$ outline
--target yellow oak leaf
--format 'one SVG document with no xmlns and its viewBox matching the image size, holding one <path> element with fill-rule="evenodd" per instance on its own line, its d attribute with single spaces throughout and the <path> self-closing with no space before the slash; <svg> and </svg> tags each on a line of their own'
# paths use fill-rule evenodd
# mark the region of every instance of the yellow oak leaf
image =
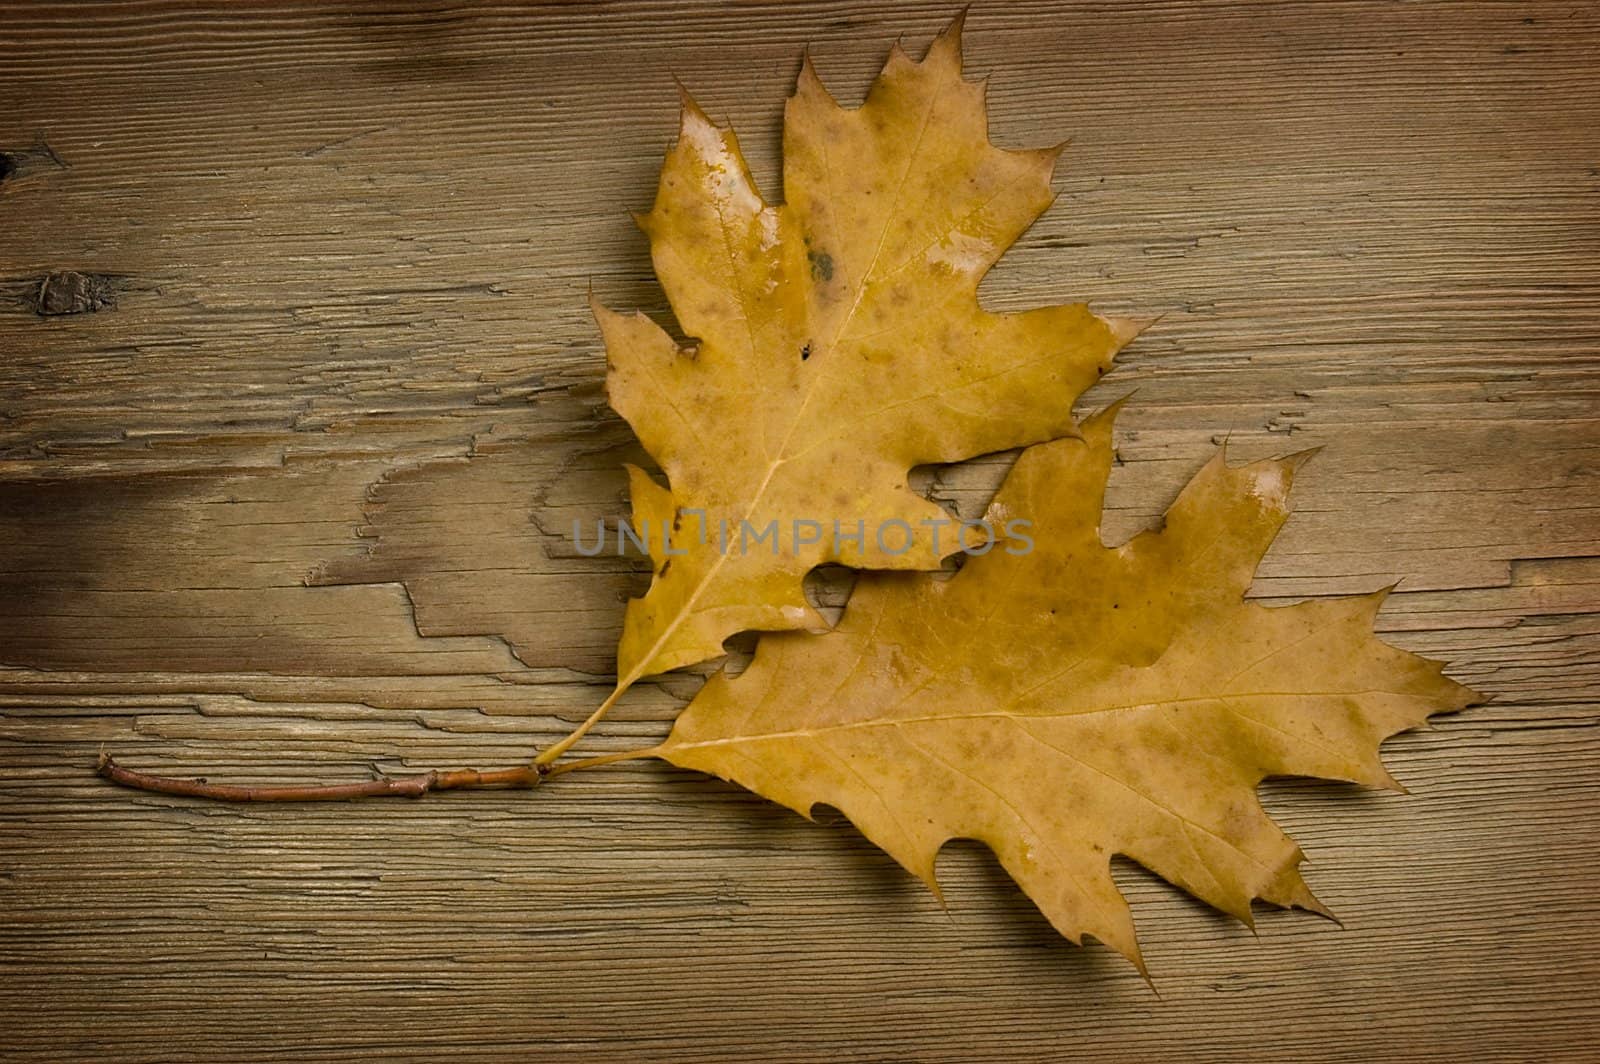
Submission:
<svg viewBox="0 0 1600 1064">
<path fill-rule="evenodd" d="M 976 286 L 989 268 L 1051 202 L 1050 175 L 1059 149 L 1003 150 L 988 141 L 983 86 L 962 79 L 959 20 L 915 63 L 896 47 L 860 109 L 843 109 L 830 97 L 807 60 L 785 111 L 782 205 L 769 205 L 757 192 L 732 130 L 717 127 L 686 97 L 677 141 L 665 156 L 654 208 L 637 219 L 650 240 L 654 268 L 691 345 L 682 348 L 648 317 L 595 308 L 607 350 L 609 398 L 668 477 L 669 489 L 633 471 L 634 526 L 646 532 L 656 569 L 648 594 L 629 603 L 619 650 L 619 690 L 638 678 L 718 656 L 725 638 L 740 631 L 826 627 L 802 594 L 804 574 L 826 561 L 870 569 L 937 569 L 941 560 L 934 538 L 948 514 L 906 488 L 908 469 L 1052 439 L 1072 432 L 1071 404 L 1140 328 L 1130 321 L 1101 318 L 1080 303 L 997 315 L 979 307 Z"/>
<path fill-rule="evenodd" d="M 1085 423 L 1081 435 L 1024 451 L 989 509 L 990 523 L 1030 518 L 1032 549 L 1020 538 L 999 541 L 948 580 L 904 572 L 863 575 L 837 628 L 823 635 L 781 633 L 762 637 L 752 665 L 737 678 L 715 675 L 680 716 L 659 757 L 736 782 L 807 815 L 818 802 L 840 809 L 866 836 L 935 889 L 935 858 L 944 841 L 963 836 L 984 842 L 1057 929 L 1075 942 L 1091 934 L 1143 967 L 1127 905 L 1109 873 L 1113 855 L 1127 856 L 1213 905 L 1249 922 L 1252 899 L 1322 911 L 1297 870 L 1303 854 L 1260 808 L 1255 789 L 1265 776 L 1302 775 L 1397 787 L 1378 757 L 1383 738 L 1478 699 L 1472 691 L 1443 676 L 1439 665 L 1376 640 L 1371 624 L 1386 592 L 1269 608 L 1243 600 L 1258 562 L 1288 514 L 1286 494 L 1303 455 L 1230 469 L 1219 455 L 1191 481 L 1156 529 L 1111 549 L 1101 543 L 1097 517 L 1112 460 L 1112 409 Z"/>
</svg>

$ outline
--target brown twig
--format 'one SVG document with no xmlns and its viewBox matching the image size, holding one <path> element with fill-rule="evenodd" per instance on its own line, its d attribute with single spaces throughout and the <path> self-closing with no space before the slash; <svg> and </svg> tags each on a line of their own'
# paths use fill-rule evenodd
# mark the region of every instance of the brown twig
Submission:
<svg viewBox="0 0 1600 1064">
<path fill-rule="evenodd" d="M 531 788 L 539 784 L 551 771 L 544 764 L 484 772 L 470 769 L 431 772 L 405 777 L 382 776 L 369 781 L 332 784 L 301 784 L 260 786 L 214 783 L 202 778 L 178 778 L 145 773 L 120 766 L 108 755 L 102 753 L 97 764 L 97 775 L 123 786 L 146 791 L 232 802 L 271 802 L 327 801 L 386 796 L 418 798 L 432 791 L 454 789 L 513 787 Z"/>
</svg>

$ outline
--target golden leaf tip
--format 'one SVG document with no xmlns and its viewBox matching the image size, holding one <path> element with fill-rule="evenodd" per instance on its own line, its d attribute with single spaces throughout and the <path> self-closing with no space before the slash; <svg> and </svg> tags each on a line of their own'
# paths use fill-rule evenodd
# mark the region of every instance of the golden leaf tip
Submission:
<svg viewBox="0 0 1600 1064">
<path fill-rule="evenodd" d="M 1314 914 L 1330 921 L 1340 928 L 1344 927 L 1342 920 L 1307 888 L 1303 889 L 1302 896 L 1294 902 L 1293 907 Z"/>
<path fill-rule="evenodd" d="M 1082 430 L 1097 429 L 1103 426 L 1109 428 L 1113 426 L 1117 418 L 1138 390 L 1134 389 L 1115 400 L 1103 408 L 1084 419 Z"/>
<path fill-rule="evenodd" d="M 1068 137 L 1054 144 L 1038 148 L 1014 150 L 1013 154 L 1034 158 L 1047 169 L 1046 178 L 1053 181 L 1056 168 L 1063 154 L 1072 142 L 1072 138 Z M 1050 203 L 1052 207 L 1059 194 L 1052 194 Z M 1001 150 L 1013 151 L 1010 148 Z M 983 84 L 987 85 L 987 78 Z"/>
<path fill-rule="evenodd" d="M 939 35 L 935 39 L 929 50 L 929 55 L 933 55 L 933 49 L 937 47 L 945 47 L 951 49 L 959 66 L 962 53 L 962 35 L 967 17 L 970 10 L 970 4 L 962 8 Z"/>
<path fill-rule="evenodd" d="M 1299 468 L 1316 456 L 1325 448 L 1321 444 L 1286 456 L 1278 460 L 1292 472 L 1298 471 Z"/>
<path fill-rule="evenodd" d="M 1360 605 L 1359 615 L 1363 623 L 1369 628 L 1373 625 L 1388 597 L 1396 590 L 1400 583 L 1398 580 L 1390 584 L 1363 595 L 1351 596 L 1346 600 Z"/>
<path fill-rule="evenodd" d="M 1116 946 L 1112 947 L 1132 964 L 1140 976 L 1149 988 L 1159 999 L 1161 995 L 1154 982 L 1137 941 L 1135 941 L 1126 949 Z M 1081 945 L 1081 941 L 1077 944 Z"/>
<path fill-rule="evenodd" d="M 796 100 L 806 97 L 814 97 L 820 102 L 838 108 L 837 102 L 820 77 L 809 49 L 808 44 L 803 51 L 800 71 L 796 79 L 795 89 L 790 98 Z"/>
<path fill-rule="evenodd" d="M 1165 314 L 1149 317 L 1135 317 L 1111 316 L 1102 318 L 1110 331 L 1118 349 L 1126 346 L 1141 334 L 1161 320 Z"/>
</svg>

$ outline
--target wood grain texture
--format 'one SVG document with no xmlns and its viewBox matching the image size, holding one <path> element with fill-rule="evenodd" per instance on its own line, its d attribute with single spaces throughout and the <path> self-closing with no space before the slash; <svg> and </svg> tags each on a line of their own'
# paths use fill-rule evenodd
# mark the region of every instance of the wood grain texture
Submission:
<svg viewBox="0 0 1600 1064">
<path fill-rule="evenodd" d="M 762 186 L 776 193 L 780 113 L 804 44 L 839 97 L 858 99 L 894 36 L 918 49 L 953 13 L 942 3 L 199 6 L 135 1 L 82 7 L 0 4 L 0 973 L 0 1058 L 48 1061 L 366 1060 L 563 1053 L 585 1060 L 1591 1060 L 1600 963 L 1600 798 L 1600 11 L 1584 3 L 982 3 L 968 18 L 968 69 L 991 76 L 992 134 L 1012 147 L 1074 139 L 1057 179 L 1060 199 L 984 284 L 991 308 L 1088 298 L 1106 312 L 1163 315 L 1084 403 L 1092 409 L 1129 390 L 1105 531 L 1115 540 L 1148 523 L 1223 439 L 1239 459 L 1322 444 L 1255 593 L 1280 600 L 1402 583 L 1379 619 L 1387 640 L 1437 658 L 1495 699 L 1385 747 L 1409 797 L 1293 780 L 1268 784 L 1263 800 L 1311 855 L 1311 885 L 1346 923 L 1263 911 L 1255 936 L 1130 866 L 1122 869 L 1159 996 L 1109 950 L 1062 943 L 978 845 L 954 844 L 941 859 L 947 910 L 842 823 L 818 827 L 721 783 L 645 762 L 562 779 L 535 793 L 458 793 L 387 804 L 231 808 L 115 791 L 90 774 L 102 745 L 133 766 L 243 780 L 342 779 L 379 769 L 514 765 L 583 717 L 607 689 L 623 600 L 641 586 L 635 559 L 579 557 L 566 539 L 571 520 L 624 512 L 621 461 L 638 453 L 599 395 L 603 359 L 585 297 L 666 314 L 628 210 L 647 206 L 677 107 L 673 75 L 740 131 Z M 678 674 L 635 690 L 594 738 L 595 752 L 654 741 L 699 680 Z M 933 497 L 976 509 L 1006 467 L 1003 456 L 925 473 Z"/>
</svg>

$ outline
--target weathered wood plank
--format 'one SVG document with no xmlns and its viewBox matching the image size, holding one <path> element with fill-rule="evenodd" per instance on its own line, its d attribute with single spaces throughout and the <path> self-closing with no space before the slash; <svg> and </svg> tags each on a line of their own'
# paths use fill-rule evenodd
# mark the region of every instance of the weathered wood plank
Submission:
<svg viewBox="0 0 1600 1064">
<path fill-rule="evenodd" d="M 845 825 L 815 826 L 730 787 L 654 764 L 625 764 L 528 794 L 449 794 L 410 804 L 230 809 L 112 791 L 87 772 L 102 745 L 134 764 L 246 780 L 344 779 L 368 770 L 515 764 L 587 713 L 605 689 L 632 560 L 580 557 L 565 540 L 572 519 L 622 513 L 627 432 L 603 411 L 588 293 L 667 317 L 627 209 L 646 206 L 675 120 L 674 74 L 740 130 L 762 186 L 776 192 L 778 119 L 804 43 L 841 99 L 859 96 L 895 35 L 916 47 L 953 14 L 945 4 L 252 5 L 247 9 L 129 0 L 86 9 L 0 4 L 0 966 L 11 976 L 0 1020 L 0 1056 L 44 1060 L 344 1060 L 567 1051 L 588 1059 L 955 1061 L 998 1059 L 1587 1060 L 1600 964 L 1592 859 L 1600 834 L 1600 67 L 1600 11 L 1558 3 L 977 3 L 969 19 L 968 65 L 991 80 L 994 136 L 1014 146 L 1072 138 L 1055 205 L 984 284 L 997 308 L 1088 297 L 1105 310 L 1163 315 L 1084 405 L 1139 391 L 1121 421 L 1105 534 L 1120 539 L 1152 519 L 1222 439 L 1239 458 L 1322 445 L 1255 589 L 1274 600 L 1401 584 L 1379 620 L 1386 639 L 1437 658 L 1496 699 L 1386 748 L 1410 797 L 1284 780 L 1263 798 L 1311 855 L 1310 881 L 1347 924 L 1263 911 L 1258 939 L 1132 867 L 1123 869 L 1160 998 L 1108 950 L 1064 945 L 976 845 L 953 845 L 941 861 L 948 911 Z M 698 680 L 678 675 L 636 690 L 593 741 L 596 752 L 654 741 Z M 933 497 L 976 509 L 1007 466 L 1005 456 L 926 473 Z"/>
</svg>

